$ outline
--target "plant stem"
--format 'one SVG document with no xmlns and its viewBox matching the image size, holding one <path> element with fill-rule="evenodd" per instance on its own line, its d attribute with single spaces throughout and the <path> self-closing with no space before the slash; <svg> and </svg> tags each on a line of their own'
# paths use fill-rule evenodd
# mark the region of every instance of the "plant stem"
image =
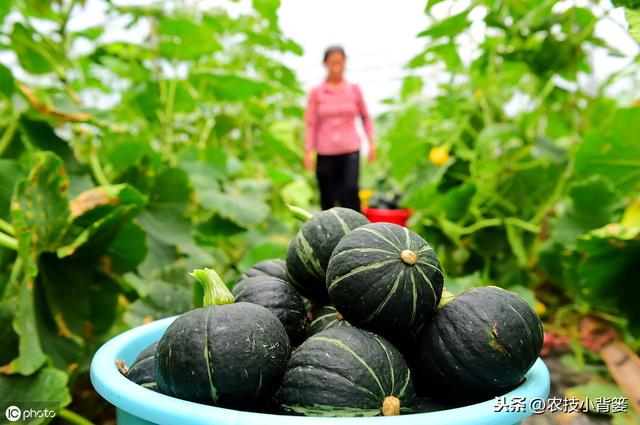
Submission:
<svg viewBox="0 0 640 425">
<path fill-rule="evenodd" d="M 105 174 L 99 161 L 99 159 L 95 149 L 92 149 L 89 156 L 90 166 L 92 172 L 98 184 L 102 186 L 109 186 L 110 183 Z"/>
<path fill-rule="evenodd" d="M 294 217 L 304 222 L 305 222 L 310 219 L 313 215 L 312 213 L 302 208 L 295 206 L 287 204 L 287 206 L 292 213 Z"/>
<path fill-rule="evenodd" d="M 94 425 L 94 423 L 82 416 L 72 411 L 62 407 L 58 413 L 59 416 L 67 422 L 77 425 Z"/>
<path fill-rule="evenodd" d="M 0 219 L 0 231 L 4 231 L 5 232 L 9 235 L 11 236 L 15 236 L 15 230 L 13 226 L 9 223 L 6 221 L 2 219 Z"/>
<path fill-rule="evenodd" d="M 0 158 L 4 152 L 8 147 L 14 135 L 17 128 L 18 123 L 18 119 L 17 117 L 9 123 L 4 133 L 0 139 Z"/>
<path fill-rule="evenodd" d="M 469 226 L 465 227 L 461 227 L 459 232 L 461 236 L 473 233 L 481 229 L 488 227 L 493 227 L 500 226 L 503 222 L 503 220 L 499 218 L 489 218 L 491 219 L 486 219 L 478 221 Z"/>
<path fill-rule="evenodd" d="M 505 219 L 505 222 L 515 226 L 519 227 L 524 230 L 528 231 L 535 234 L 539 233 L 540 229 L 540 225 L 534 224 L 516 217 L 509 217 Z"/>
<path fill-rule="evenodd" d="M 0 289 L 0 298 L 4 297 L 4 295 L 10 291 L 15 291 L 19 286 L 18 280 L 20 276 L 23 271 L 22 260 L 21 256 L 18 254 L 11 269 L 10 274 L 5 286 Z"/>
<path fill-rule="evenodd" d="M 6 234 L 2 232 L 0 232 L 0 246 L 17 251 L 18 249 L 18 245 L 17 240 Z"/>
<path fill-rule="evenodd" d="M 203 307 L 208 307 L 217 305 L 230 304 L 234 302 L 234 297 L 215 270 L 206 268 L 204 269 L 196 269 L 190 274 L 198 280 L 202 285 L 204 290 Z"/>
<path fill-rule="evenodd" d="M 573 166 L 574 160 L 571 158 L 564 173 L 560 177 L 554 189 L 551 194 L 542 207 L 538 209 L 538 211 L 534 217 L 529 222 L 539 225 L 548 212 L 555 204 L 562 195 L 564 191 L 566 184 L 571 177 L 573 170 Z"/>
</svg>

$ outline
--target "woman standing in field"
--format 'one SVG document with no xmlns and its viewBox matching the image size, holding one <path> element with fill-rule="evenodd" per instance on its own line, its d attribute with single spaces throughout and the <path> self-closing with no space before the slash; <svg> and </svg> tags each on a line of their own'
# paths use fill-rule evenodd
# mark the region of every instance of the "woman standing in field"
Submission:
<svg viewBox="0 0 640 425">
<path fill-rule="evenodd" d="M 324 82 L 311 90 L 305 115 L 306 124 L 304 162 L 307 169 L 314 170 L 314 162 L 313 153 L 317 152 L 315 168 L 320 191 L 322 209 L 328 209 L 334 206 L 337 200 L 341 206 L 359 211 L 360 205 L 358 194 L 358 185 L 361 141 L 356 131 L 355 118 L 360 117 L 369 140 L 369 162 L 375 161 L 376 148 L 371 121 L 360 88 L 344 79 L 346 56 L 344 49 L 335 45 L 326 50 L 324 56 L 324 64 L 328 73 Z"/>
</svg>

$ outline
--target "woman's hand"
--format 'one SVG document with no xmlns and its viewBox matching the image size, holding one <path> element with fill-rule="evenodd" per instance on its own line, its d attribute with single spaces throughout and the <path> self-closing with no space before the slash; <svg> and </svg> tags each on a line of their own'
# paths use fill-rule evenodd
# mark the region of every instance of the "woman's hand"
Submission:
<svg viewBox="0 0 640 425">
<path fill-rule="evenodd" d="M 315 167 L 313 152 L 309 151 L 305 151 L 304 154 L 304 166 L 307 170 L 312 171 L 314 171 Z"/>
<path fill-rule="evenodd" d="M 369 147 L 368 158 L 368 163 L 374 163 L 377 157 L 377 151 L 375 142 L 371 142 Z"/>
</svg>

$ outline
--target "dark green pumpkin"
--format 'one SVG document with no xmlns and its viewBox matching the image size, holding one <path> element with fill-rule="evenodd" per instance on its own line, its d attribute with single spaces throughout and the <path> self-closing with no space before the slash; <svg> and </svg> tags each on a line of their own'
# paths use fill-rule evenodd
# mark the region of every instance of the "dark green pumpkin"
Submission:
<svg viewBox="0 0 640 425">
<path fill-rule="evenodd" d="M 331 253 L 342 237 L 354 229 L 369 222 L 362 214 L 350 209 L 336 207 L 316 214 L 306 221 L 289 246 L 286 258 L 286 266 L 289 280 L 302 295 L 313 300 L 327 300 L 327 292 L 325 280 L 326 276 L 326 271 Z"/>
<path fill-rule="evenodd" d="M 411 408 L 415 397 L 411 375 L 406 363 L 399 351 L 385 339 L 372 333 L 353 327 L 336 327 L 319 333 L 309 338 L 293 353 L 284 376 L 283 383 L 276 397 L 285 412 L 309 416 L 378 416 L 392 404 L 400 408 Z M 400 410 L 396 410 L 385 414 L 398 414 Z"/>
<path fill-rule="evenodd" d="M 259 262 L 254 265 L 241 275 L 240 280 L 248 277 L 261 276 L 273 276 L 279 278 L 283 280 L 287 280 L 286 264 L 284 260 L 278 259 L 270 259 Z"/>
<path fill-rule="evenodd" d="M 440 308 L 433 318 L 425 327 L 420 335 L 418 361 L 418 378 L 431 390 L 432 395 L 464 403 L 487 399 L 506 393 L 521 383 L 525 374 L 538 358 L 543 340 L 543 331 L 541 323 L 534 310 L 518 295 L 497 287 L 482 287 L 469 290 L 457 296 Z"/>
<path fill-rule="evenodd" d="M 167 395 L 191 401 L 242 410 L 250 410 L 260 406 L 276 392 L 286 366 L 290 351 L 289 340 L 282 324 L 273 313 L 260 305 L 242 302 L 230 304 L 234 299 L 218 276 L 203 276 L 193 273 L 205 286 L 205 307 L 189 311 L 178 317 L 166 330 L 159 342 L 156 355 L 156 378 L 159 391 Z M 215 287 L 216 294 L 211 291 L 211 285 Z"/>
<path fill-rule="evenodd" d="M 136 358 L 128 370 L 125 375 L 131 381 L 144 387 L 154 391 L 158 391 L 156 382 L 155 371 L 155 358 L 158 342 L 155 342 L 141 352 Z"/>
<path fill-rule="evenodd" d="M 248 302 L 260 305 L 270 310 L 282 323 L 289 337 L 292 346 L 297 346 L 306 336 L 308 323 L 304 301 L 292 285 L 280 278 L 264 275 L 244 278 L 236 284 L 232 291 L 236 302 Z"/>
<path fill-rule="evenodd" d="M 408 333 L 421 327 L 435 311 L 441 297 L 443 286 L 443 275 L 440 264 L 431 246 L 421 237 L 405 227 L 389 223 L 374 223 L 361 226 L 342 238 L 332 254 L 327 271 L 327 282 L 328 292 L 332 302 L 345 319 L 354 325 L 369 329 L 388 337 L 402 333 Z"/>
<path fill-rule="evenodd" d="M 308 333 L 308 337 L 331 328 L 345 326 L 351 326 L 336 309 L 333 305 L 328 304 L 320 307 L 315 311 L 315 315 L 309 326 Z"/>
</svg>

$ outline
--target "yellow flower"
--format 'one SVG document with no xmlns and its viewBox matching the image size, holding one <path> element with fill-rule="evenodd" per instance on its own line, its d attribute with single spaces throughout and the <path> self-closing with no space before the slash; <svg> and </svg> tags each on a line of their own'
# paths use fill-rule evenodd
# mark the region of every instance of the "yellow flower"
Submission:
<svg viewBox="0 0 640 425">
<path fill-rule="evenodd" d="M 541 302 L 537 301 L 536 300 L 535 307 L 535 311 L 539 316 L 543 315 L 546 311 L 547 309 L 546 305 Z"/>
<path fill-rule="evenodd" d="M 449 161 L 450 157 L 449 153 L 441 147 L 433 147 L 430 151 L 429 156 L 429 160 L 434 164 L 438 166 L 443 165 Z"/>
</svg>

